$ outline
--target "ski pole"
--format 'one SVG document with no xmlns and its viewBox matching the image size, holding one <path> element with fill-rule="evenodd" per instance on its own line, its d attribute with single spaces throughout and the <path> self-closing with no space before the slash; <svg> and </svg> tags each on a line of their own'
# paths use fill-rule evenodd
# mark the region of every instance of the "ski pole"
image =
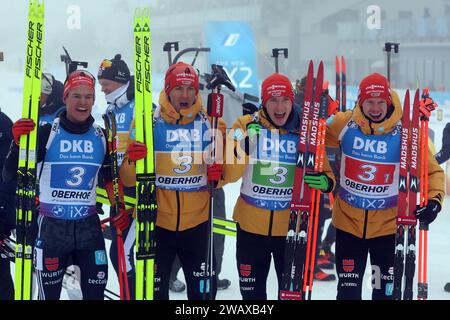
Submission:
<svg viewBox="0 0 450 320">
<path fill-rule="evenodd" d="M 212 226 L 213 217 L 214 199 L 213 190 L 214 186 L 212 181 L 208 181 L 208 189 L 210 196 L 210 201 L 208 223 L 208 240 L 206 248 L 206 260 L 203 281 L 203 300 L 212 300 L 212 295 L 213 287 L 212 289 L 213 269 L 213 239 L 212 235 L 213 225 Z M 208 95 L 208 114 L 212 119 L 212 127 L 211 144 L 212 148 L 211 153 L 211 160 L 214 165 L 216 160 L 217 139 L 218 118 L 222 117 L 223 113 L 223 96 L 220 92 L 220 84 L 216 89 L 216 93 L 213 92 Z"/>
<path fill-rule="evenodd" d="M 109 154 L 111 161 L 111 171 L 113 188 L 114 202 L 112 206 L 114 218 L 120 214 L 119 205 L 119 180 L 118 173 L 117 150 L 117 146 L 116 142 L 117 136 L 117 129 L 115 116 L 112 110 L 108 110 L 107 113 L 102 116 L 104 121 L 107 132 Z M 118 273 L 119 278 L 120 294 L 121 300 L 130 300 L 130 297 L 128 281 L 126 269 L 126 264 L 123 245 L 123 238 L 120 230 L 117 234 L 117 242 L 119 274 Z"/>
<path fill-rule="evenodd" d="M 429 92 L 428 88 L 424 88 L 421 101 L 421 170 L 420 198 L 419 205 L 421 207 L 428 205 L 428 143 L 429 133 L 428 129 L 429 123 L 429 119 L 431 112 L 437 108 L 437 104 L 431 102 L 429 96 Z M 426 300 L 428 296 L 427 271 L 427 249 L 428 245 L 427 241 L 428 231 L 428 225 L 420 222 L 419 227 L 419 255 L 418 278 L 418 300 Z"/>
<path fill-rule="evenodd" d="M 346 110 L 346 65 L 345 60 L 343 56 L 341 56 L 341 64 L 342 72 L 341 79 L 341 83 L 342 89 L 341 87 L 342 93 L 342 99 L 341 103 L 342 103 L 341 111 L 345 112 Z"/>
<path fill-rule="evenodd" d="M 339 111 L 342 111 L 341 92 L 341 87 L 340 68 L 339 59 L 337 55 L 335 58 L 336 82 L 335 83 L 335 98 L 339 105 Z"/>
<path fill-rule="evenodd" d="M 317 154 L 315 166 L 316 168 L 316 172 L 323 172 L 323 165 L 325 150 L 325 143 L 326 123 L 328 107 L 328 82 L 325 81 L 321 99 L 317 144 Z M 313 189 L 313 221 L 312 219 L 313 226 L 313 233 L 311 245 L 311 255 L 309 271 L 309 276 L 306 284 L 309 289 L 308 292 L 308 300 L 311 300 L 312 296 L 313 283 L 317 243 L 318 225 L 320 210 L 320 205 L 321 191 L 317 189 Z"/>
<path fill-rule="evenodd" d="M 211 120 L 212 124 L 211 128 L 212 132 L 211 137 L 211 148 L 210 155 L 212 164 L 216 164 L 218 142 L 217 138 L 217 134 L 219 118 L 223 117 L 224 96 L 220 93 L 222 84 L 231 90 L 236 91 L 230 80 L 226 72 L 222 66 L 213 64 L 212 67 L 212 74 L 210 80 L 206 87 L 212 91 L 208 95 L 207 113 Z M 212 285 L 214 252 L 213 247 L 213 217 L 214 199 L 213 188 L 215 188 L 215 181 L 209 180 L 208 176 L 208 190 L 210 194 L 210 199 L 208 223 L 208 235 L 207 239 L 206 254 L 202 293 L 205 301 L 207 297 L 212 300 L 212 295 L 213 289 Z"/>
</svg>

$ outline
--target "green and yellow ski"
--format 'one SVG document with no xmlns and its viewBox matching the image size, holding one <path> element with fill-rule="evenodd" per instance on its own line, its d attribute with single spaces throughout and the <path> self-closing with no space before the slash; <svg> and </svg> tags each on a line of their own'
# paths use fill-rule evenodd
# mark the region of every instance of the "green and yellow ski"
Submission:
<svg viewBox="0 0 450 320">
<path fill-rule="evenodd" d="M 155 177 L 153 142 L 153 121 L 152 98 L 150 38 L 150 16 L 148 7 L 143 9 L 136 9 L 134 17 L 134 55 L 135 77 L 135 135 L 136 141 L 145 143 L 147 147 L 147 157 L 136 162 L 136 252 L 136 300 L 153 300 L 154 280 L 155 236 L 155 228 L 157 205 L 156 200 Z"/>
</svg>

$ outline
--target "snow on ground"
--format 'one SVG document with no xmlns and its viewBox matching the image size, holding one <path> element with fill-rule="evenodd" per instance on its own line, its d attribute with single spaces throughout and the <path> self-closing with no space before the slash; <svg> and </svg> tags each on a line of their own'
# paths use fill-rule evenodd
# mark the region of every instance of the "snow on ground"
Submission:
<svg viewBox="0 0 450 320">
<path fill-rule="evenodd" d="M 430 227 L 428 238 L 428 278 L 429 294 L 428 296 L 430 300 L 450 300 L 450 294 L 442 289 L 446 282 L 450 282 L 450 252 L 449 248 L 450 212 L 450 206 L 445 204 L 450 203 L 450 196 L 447 196 L 442 211 Z M 236 265 L 235 253 L 236 239 L 227 235 L 225 245 L 225 250 L 220 278 L 226 278 L 231 280 L 231 285 L 228 289 L 218 291 L 217 296 L 217 300 L 241 300 L 239 285 L 238 273 Z M 330 282 L 323 282 L 315 281 L 313 285 L 313 289 L 312 300 L 334 300 L 336 296 L 336 292 L 337 280 Z M 239 194 L 240 182 L 225 186 L 227 218 L 231 219 L 234 205 Z M 268 299 L 273 300 L 277 299 L 277 282 L 273 264 L 272 265 L 267 282 L 267 289 Z M 370 264 L 369 262 L 364 278 L 363 299 L 368 300 L 371 296 L 371 277 Z M 119 289 L 118 281 L 113 268 L 109 263 L 109 276 L 107 288 L 115 293 L 119 293 Z M 73 299 L 80 298 L 80 293 L 75 290 L 71 290 L 70 295 L 64 289 L 61 295 L 61 299 Z M 186 291 L 180 293 L 170 292 L 170 300 L 187 300 Z M 73 288 L 79 286 L 69 278 L 68 284 Z M 177 277 L 184 282 L 184 277 L 181 270 Z M 414 295 L 418 294 L 416 284 L 414 290 Z M 12 272 L 14 275 L 14 266 L 12 265 Z M 110 242 L 107 240 L 108 251 Z M 327 220 L 327 226 L 330 220 Z M 336 272 L 327 270 L 327 272 Z M 110 293 L 109 295 L 114 298 Z"/>
<path fill-rule="evenodd" d="M 450 270 L 448 267 L 450 264 L 450 245 L 448 236 L 450 228 L 450 206 L 446 206 L 445 204 L 450 203 L 450 196 L 447 196 L 443 208 L 443 210 L 435 221 L 430 227 L 428 238 L 428 274 L 429 296 L 429 300 L 450 300 L 450 293 L 444 291 L 443 287 L 446 282 L 450 282 Z M 239 289 L 239 278 L 236 263 L 235 255 L 236 239 L 227 235 L 225 245 L 225 250 L 223 261 L 222 271 L 219 277 L 231 280 L 231 286 L 225 290 L 219 290 L 217 294 L 217 300 L 242 300 Z M 330 282 L 324 282 L 314 281 L 313 287 L 312 300 L 335 300 L 336 292 L 337 280 Z M 239 194 L 240 182 L 225 186 L 227 218 L 231 220 L 234 205 Z M 273 300 L 277 299 L 277 281 L 273 263 L 268 277 L 267 286 L 268 299 Z M 370 262 L 368 265 L 364 278 L 363 300 L 368 300 L 371 296 L 371 277 Z M 108 284 L 108 289 L 118 293 L 118 282 L 111 265 Z M 180 293 L 170 292 L 170 300 L 187 300 L 186 291 Z M 180 270 L 178 278 L 184 282 L 183 272 Z M 417 286 L 415 285 L 413 294 L 417 295 Z M 327 225 L 331 221 L 327 219 Z M 329 270 L 325 270 L 328 272 L 336 272 Z"/>
<path fill-rule="evenodd" d="M 438 217 L 430 227 L 428 238 L 428 275 L 429 299 L 434 300 L 450 300 L 450 293 L 444 291 L 443 287 L 446 282 L 450 282 L 450 249 L 449 233 L 450 227 L 450 206 L 446 206 L 450 200 L 450 196 L 447 196 L 442 211 Z M 231 285 L 227 290 L 218 291 L 217 296 L 217 300 L 242 300 L 239 289 L 239 279 L 235 256 L 236 239 L 233 237 L 226 237 L 225 250 L 220 278 L 226 278 L 231 280 Z M 325 282 L 314 281 L 312 297 L 313 300 L 335 300 L 337 289 L 337 281 Z M 239 194 L 240 182 L 225 186 L 227 218 L 231 220 L 234 205 Z M 277 292 L 278 288 L 273 263 L 268 277 L 267 286 L 268 299 L 277 299 Z M 371 298 L 371 276 L 370 263 L 368 262 L 368 266 L 364 278 L 363 300 L 367 300 Z M 170 299 L 187 299 L 186 293 L 176 293 L 170 292 Z M 413 294 L 417 295 L 417 286 L 415 285 Z M 181 270 L 178 277 L 184 281 Z M 335 271 L 327 270 L 325 271 L 332 272 L 336 275 Z M 327 225 L 332 220 L 327 220 Z"/>
<path fill-rule="evenodd" d="M 450 282 L 450 249 L 450 243 L 448 235 L 450 228 L 450 206 L 445 206 L 450 200 L 448 195 L 442 211 L 436 221 L 431 225 L 429 234 L 428 267 L 429 299 L 450 300 L 450 293 L 444 292 L 443 287 L 446 282 Z M 226 240 L 222 271 L 219 277 L 231 280 L 231 287 L 226 290 L 218 292 L 217 299 L 224 300 L 232 299 L 241 300 L 238 283 L 238 273 L 235 260 L 235 238 L 227 236 Z M 20 108 L 22 101 L 22 86 L 23 76 L 17 73 L 6 73 L 9 80 L 8 85 L 0 89 L 2 99 L 0 103 L 1 109 L 14 121 L 20 118 Z M 335 300 L 336 288 L 337 281 L 327 283 L 315 281 L 313 285 L 313 299 Z M 239 194 L 240 182 L 225 186 L 227 219 L 232 219 L 232 214 L 236 200 Z M 277 299 L 277 282 L 273 266 L 268 278 L 268 299 Z M 102 93 L 97 89 L 97 99 L 93 114 L 98 123 L 102 124 L 100 115 L 105 108 L 105 104 Z M 370 277 L 371 273 L 368 262 L 364 283 L 363 299 L 370 299 Z M 118 282 L 111 264 L 110 266 L 109 279 L 107 288 L 118 293 Z M 186 293 L 176 293 L 170 292 L 170 299 L 187 299 Z M 435 142 L 438 151 L 440 147 L 440 135 Z M 67 299 L 67 295 L 63 289 L 62 298 Z M 178 277 L 184 281 L 182 271 Z M 63 75 L 57 74 L 60 79 Z M 441 129 L 436 131 L 440 133 Z"/>
</svg>

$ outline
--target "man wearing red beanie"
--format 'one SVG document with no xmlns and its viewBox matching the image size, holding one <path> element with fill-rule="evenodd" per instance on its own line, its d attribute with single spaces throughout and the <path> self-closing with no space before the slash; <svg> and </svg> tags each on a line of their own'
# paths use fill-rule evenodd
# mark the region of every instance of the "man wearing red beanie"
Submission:
<svg viewBox="0 0 450 320">
<path fill-rule="evenodd" d="M 74 122 L 85 122 L 91 115 L 92 109 L 95 99 L 95 79 L 89 72 L 82 70 L 78 70 L 68 75 L 68 76 L 64 84 L 63 101 L 66 105 L 68 119 Z"/>
<path fill-rule="evenodd" d="M 268 118 L 277 128 L 285 125 L 288 120 L 294 117 L 289 118 L 294 104 L 294 94 L 290 80 L 285 76 L 278 73 L 274 73 L 263 81 L 261 88 L 261 96 L 263 108 L 269 117 Z"/>
<path fill-rule="evenodd" d="M 37 147 L 37 165 L 39 169 L 39 205 L 36 209 L 37 214 L 37 237 L 34 248 L 34 264 L 38 287 L 38 300 L 59 300 L 61 291 L 63 278 L 69 257 L 74 257 L 81 271 L 80 284 L 84 300 L 103 300 L 108 276 L 108 265 L 104 239 L 96 206 L 96 188 L 100 176 L 107 183 L 111 183 L 110 160 L 108 156 L 104 130 L 94 123 L 94 119 L 91 114 L 95 99 L 95 78 L 86 70 L 77 70 L 70 74 L 65 81 L 63 98 L 67 109 L 51 122 L 39 127 Z M 17 171 L 20 136 L 28 134 L 36 127 L 32 119 L 20 119 L 12 126 L 14 141 L 3 167 L 3 179 L 8 182 Z"/>
<path fill-rule="evenodd" d="M 220 180 L 222 173 L 222 164 L 207 164 L 204 154 L 208 153 L 211 138 L 210 131 L 211 125 L 199 93 L 199 80 L 196 70 L 189 64 L 178 62 L 168 68 L 165 78 L 165 84 L 159 98 L 159 106 L 154 113 L 154 146 L 158 212 L 155 230 L 156 244 L 154 298 L 158 300 L 168 300 L 170 275 L 175 256 L 178 255 L 186 279 L 187 295 L 189 300 L 201 300 L 205 293 L 211 293 L 214 300 L 217 288 L 215 269 L 211 278 L 213 283 L 204 283 L 204 271 L 208 234 L 208 217 L 210 201 L 207 182 Z M 140 142 L 131 143 L 142 148 L 143 152 L 137 152 L 129 149 L 122 164 L 121 175 L 124 186 L 135 186 L 135 161 L 146 156 L 146 146 Z M 225 137 L 226 124 L 220 119 L 218 137 Z M 223 138 L 218 138 L 217 152 L 221 153 Z"/>
<path fill-rule="evenodd" d="M 353 110 L 338 113 L 327 126 L 326 146 L 331 147 L 339 147 L 342 153 L 339 188 L 333 206 L 332 222 L 336 229 L 336 243 L 335 248 L 336 268 L 339 279 L 337 290 L 337 299 L 345 300 L 361 299 L 363 280 L 367 259 L 369 254 L 375 278 L 372 293 L 372 299 L 377 300 L 393 299 L 393 275 L 397 209 L 398 202 L 400 152 L 401 148 L 399 123 L 402 117 L 402 108 L 398 95 L 390 88 L 388 80 L 382 74 L 374 73 L 364 78 L 360 84 L 357 104 Z M 444 197 L 444 173 L 430 153 L 428 165 L 429 184 L 428 205 L 416 211 L 416 216 L 421 222 L 429 224 L 434 220 L 441 209 L 441 204 Z"/>
<path fill-rule="evenodd" d="M 237 222 L 237 232 L 236 253 L 241 295 L 244 300 L 267 300 L 266 284 L 272 258 L 274 263 L 279 283 L 281 282 L 284 265 L 284 254 L 289 222 L 290 210 L 299 135 L 300 119 L 300 107 L 294 104 L 294 94 L 290 80 L 282 74 L 274 73 L 264 80 L 261 87 L 262 107 L 258 112 L 238 118 L 229 134 L 227 145 L 234 145 L 234 158 L 226 161 L 224 179 L 228 183 L 235 182 L 242 178 L 241 192 L 234 209 L 233 219 Z M 331 192 L 334 186 L 334 177 L 325 154 L 324 159 L 324 173 L 316 176 L 305 174 L 305 181 L 311 187 L 320 189 L 326 193 Z M 306 177 L 317 181 L 308 183 Z"/>
<path fill-rule="evenodd" d="M 363 114 L 371 121 L 376 123 L 380 123 L 392 113 L 394 109 L 391 103 L 390 87 L 387 79 L 379 73 L 375 73 L 368 76 L 361 81 L 359 88 L 358 102 L 362 109 Z"/>
</svg>

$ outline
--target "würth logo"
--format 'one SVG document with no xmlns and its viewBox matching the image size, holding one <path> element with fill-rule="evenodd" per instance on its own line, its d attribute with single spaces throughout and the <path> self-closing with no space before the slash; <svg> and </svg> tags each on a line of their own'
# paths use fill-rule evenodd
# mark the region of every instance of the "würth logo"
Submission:
<svg viewBox="0 0 450 320">
<path fill-rule="evenodd" d="M 251 265 L 241 264 L 240 265 L 240 269 L 239 267 L 240 273 L 240 275 L 244 277 L 249 277 L 251 273 L 251 267 L 252 269 Z"/>
<path fill-rule="evenodd" d="M 48 271 L 56 271 L 59 267 L 59 258 L 45 258 L 45 264 Z"/>
<path fill-rule="evenodd" d="M 355 266 L 354 265 L 354 260 L 352 259 L 343 259 L 343 270 L 346 272 L 351 272 L 353 271 Z"/>
</svg>

